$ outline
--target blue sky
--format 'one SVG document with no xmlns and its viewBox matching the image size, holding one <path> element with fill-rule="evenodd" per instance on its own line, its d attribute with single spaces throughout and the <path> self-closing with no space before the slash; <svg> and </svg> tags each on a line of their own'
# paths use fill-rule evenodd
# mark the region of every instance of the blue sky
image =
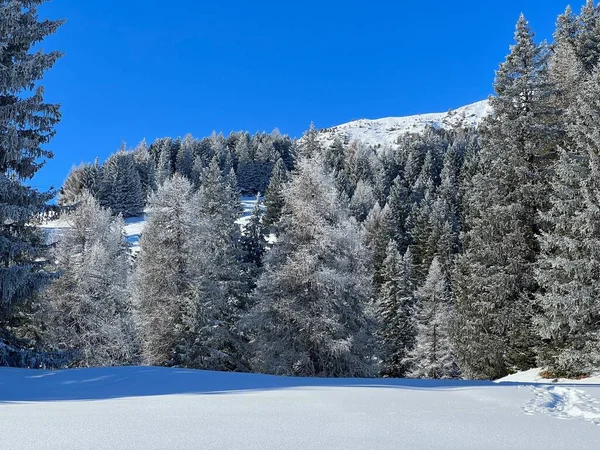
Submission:
<svg viewBox="0 0 600 450">
<path fill-rule="evenodd" d="M 215 2 L 186 0 L 168 2 L 151 0 L 53 0 L 40 9 L 42 17 L 67 18 L 67 23 L 41 46 L 46 50 L 60 49 L 66 55 L 44 79 L 47 100 L 62 103 L 63 120 L 50 147 L 56 155 L 34 179 L 34 184 L 42 189 L 60 185 L 73 165 L 99 157 L 102 161 L 125 141 L 132 147 L 144 137 L 150 142 L 160 136 L 209 135 L 213 129 L 227 133 L 233 130 L 270 131 L 277 127 L 281 132 L 299 137 L 312 120 L 318 127 L 326 127 L 364 117 L 373 118 L 443 111 L 486 98 L 492 91 L 494 71 L 507 54 L 518 15 L 524 11 L 540 39 L 550 39 L 556 17 L 567 6 L 565 0 L 503 0 L 497 3 L 478 0 L 441 1 L 429 0 L 349 2 L 305 0 L 301 2 L 224 0 Z"/>
</svg>

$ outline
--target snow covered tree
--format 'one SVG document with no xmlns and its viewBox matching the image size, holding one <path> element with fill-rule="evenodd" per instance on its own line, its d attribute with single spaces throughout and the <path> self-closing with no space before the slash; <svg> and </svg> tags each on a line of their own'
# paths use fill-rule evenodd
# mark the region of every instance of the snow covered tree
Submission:
<svg viewBox="0 0 600 450">
<path fill-rule="evenodd" d="M 396 229 L 391 210 L 387 203 L 383 209 L 376 203 L 364 223 L 364 231 L 363 233 L 365 245 L 369 250 L 372 258 L 373 274 L 373 283 L 375 291 L 379 290 L 384 280 L 382 272 L 384 260 L 387 256 L 387 245 L 390 240 L 394 240 Z"/>
<path fill-rule="evenodd" d="M 349 205 L 352 215 L 360 222 L 364 221 L 376 202 L 372 186 L 368 181 L 359 180 Z"/>
<path fill-rule="evenodd" d="M 416 291 L 417 309 L 417 326 L 416 341 L 408 359 L 411 367 L 409 375 L 416 378 L 430 378 L 437 379 L 456 378 L 460 375 L 451 340 L 451 328 L 453 312 L 452 301 L 447 281 L 447 275 L 443 273 L 443 269 L 436 256 L 432 262 L 425 283 Z"/>
<path fill-rule="evenodd" d="M 250 285 L 242 260 L 241 237 L 239 225 L 235 223 L 240 213 L 240 199 L 233 196 L 231 184 L 222 176 L 216 155 L 202 175 L 199 189 L 193 200 L 194 223 L 191 236 L 191 265 L 193 272 L 192 296 L 197 313 L 196 320 L 197 337 L 193 349 L 193 367 L 213 370 L 246 370 L 245 341 L 238 327 L 239 316 L 246 310 L 246 300 Z"/>
<path fill-rule="evenodd" d="M 166 180 L 150 198 L 148 204 L 149 210 L 147 223 L 140 241 L 140 250 L 135 271 L 133 291 L 138 317 L 143 362 L 150 365 L 170 366 L 175 365 L 187 365 L 192 357 L 192 348 L 197 335 L 195 322 L 197 313 L 191 294 L 191 287 L 194 281 L 194 274 L 191 263 L 191 246 L 192 230 L 195 222 L 192 212 L 193 187 L 186 178 L 176 174 L 172 179 Z"/>
<path fill-rule="evenodd" d="M 533 349 L 535 340 L 531 325 L 533 295 L 537 288 L 533 271 L 539 249 L 536 237 L 539 229 L 538 211 L 546 209 L 548 189 L 547 175 L 553 156 L 554 119 L 549 100 L 552 91 L 547 79 L 547 53 L 545 47 L 536 45 L 526 20 L 522 15 L 517 24 L 515 43 L 505 61 L 497 72 L 495 86 L 497 96 L 489 99 L 494 113 L 485 120 L 481 130 L 480 172 L 472 180 L 466 217 L 467 232 L 463 236 L 464 251 L 457 261 L 454 282 L 457 318 L 456 349 L 461 368 L 466 376 L 476 378 L 494 378 L 506 375 L 510 370 L 530 368 L 534 363 Z"/>
<path fill-rule="evenodd" d="M 316 158 L 301 158 L 297 166 L 298 171 L 284 190 L 285 205 L 281 221 L 282 232 L 275 246 L 268 254 L 265 271 L 259 281 L 254 297 L 255 304 L 247 321 L 252 333 L 255 352 L 255 366 L 257 370 L 277 374 L 332 377 L 351 376 L 367 376 L 373 373 L 373 352 L 371 334 L 371 316 L 367 310 L 371 294 L 371 280 L 361 234 L 355 220 L 350 218 L 348 210 L 340 201 L 332 176 L 324 170 L 320 161 Z"/>
<path fill-rule="evenodd" d="M 244 257 L 244 262 L 258 269 L 262 267 L 263 259 L 266 249 L 266 242 L 265 229 L 262 222 L 262 203 L 259 196 L 257 198 L 251 216 L 243 228 L 241 240 L 241 247 Z"/>
<path fill-rule="evenodd" d="M 600 305 L 598 301 L 600 280 L 600 70 L 596 69 L 589 81 L 583 84 L 580 94 L 569 110 L 569 147 L 562 150 L 560 157 L 555 164 L 550 209 L 543 217 L 548 228 L 540 237 L 541 255 L 536 276 L 541 289 L 536 298 L 543 313 L 536 318 L 536 328 L 543 341 L 539 349 L 539 362 L 554 376 L 575 376 L 589 373 L 600 368 Z"/>
<path fill-rule="evenodd" d="M 96 197 L 97 197 L 100 186 L 101 178 L 101 168 L 96 160 L 94 164 L 82 164 L 76 167 L 72 168 L 60 191 L 59 200 L 59 204 L 63 206 L 67 205 L 71 205 L 77 202 L 86 191 Z"/>
<path fill-rule="evenodd" d="M 48 343 L 53 349 L 73 352 L 74 356 L 71 366 L 84 367 L 131 364 L 136 362 L 137 349 L 128 284 L 130 269 L 130 254 L 123 232 L 123 219 L 112 217 L 110 211 L 101 207 L 89 193 L 85 193 L 77 202 L 77 207 L 74 211 L 66 213 L 62 218 L 69 226 L 59 240 L 53 256 L 60 275 L 50 286 L 44 294 L 48 302 L 47 315 Z"/>
<path fill-rule="evenodd" d="M 405 377 L 408 368 L 407 361 L 409 353 L 414 347 L 416 334 L 415 301 L 413 294 L 414 287 L 412 257 L 409 249 L 403 258 L 399 253 L 395 242 L 390 240 L 386 250 L 387 255 L 383 263 L 381 272 L 382 284 L 377 297 L 378 309 L 380 325 L 379 336 L 381 351 L 381 372 L 384 376 L 395 377 Z"/>
<path fill-rule="evenodd" d="M 44 161 L 54 155 L 44 147 L 55 134 L 54 126 L 60 121 L 59 105 L 44 102 L 43 89 L 39 84 L 45 72 L 50 69 L 61 56 L 58 52 L 47 53 L 33 47 L 58 29 L 62 21 L 38 20 L 37 7 L 46 2 L 42 0 L 21 1 L 13 0 L 2 0 L 0 5 L 0 110 L 0 232 L 0 365 L 20 364 L 19 350 L 16 341 L 25 320 L 23 313 L 39 291 L 50 281 L 51 277 L 44 269 L 46 248 L 42 232 L 33 226 L 36 216 L 46 210 L 46 203 L 54 196 L 54 192 L 41 192 L 31 186 L 29 181 L 42 166 Z"/>
<path fill-rule="evenodd" d="M 132 217 L 141 215 L 143 211 L 145 202 L 140 177 L 135 164 L 133 153 L 122 150 L 109 157 L 102 167 L 102 180 L 98 196 L 102 206 L 110 208 L 113 214 L 121 214 L 125 217 Z"/>
<path fill-rule="evenodd" d="M 305 132 L 299 144 L 298 151 L 298 155 L 307 158 L 311 158 L 322 154 L 322 148 L 318 140 L 318 131 L 313 123 L 311 122 L 309 129 Z"/>
<path fill-rule="evenodd" d="M 586 0 L 586 4 L 583 7 L 580 14 L 577 19 L 577 31 L 574 40 L 575 51 L 585 71 L 589 74 L 594 70 L 600 59 L 600 11 L 594 0 Z"/>
<path fill-rule="evenodd" d="M 283 190 L 284 186 L 288 179 L 288 172 L 282 159 L 279 159 L 273 168 L 268 188 L 267 188 L 265 196 L 265 206 L 266 210 L 263 223 L 266 228 L 272 227 L 279 221 L 284 204 Z"/>
<path fill-rule="evenodd" d="M 151 154 L 150 153 L 145 140 L 142 140 L 138 145 L 133 152 L 134 162 L 136 168 L 140 179 L 143 202 L 146 202 L 149 196 L 153 193 L 156 188 L 156 168 Z"/>
</svg>

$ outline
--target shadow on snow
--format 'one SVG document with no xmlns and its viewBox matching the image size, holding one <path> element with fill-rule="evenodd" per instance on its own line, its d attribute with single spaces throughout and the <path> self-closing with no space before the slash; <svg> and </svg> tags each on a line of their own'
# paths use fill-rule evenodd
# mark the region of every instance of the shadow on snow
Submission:
<svg viewBox="0 0 600 450">
<path fill-rule="evenodd" d="M 0 368 L 0 403 L 73 400 L 97 400 L 130 397 L 187 394 L 220 394 L 230 392 L 301 388 L 313 388 L 360 387 L 434 390 L 467 388 L 500 385 L 487 381 L 396 379 L 347 379 L 284 377 L 267 375 L 204 371 L 174 368 L 146 367 L 105 367 L 54 371 L 6 368 Z"/>
</svg>

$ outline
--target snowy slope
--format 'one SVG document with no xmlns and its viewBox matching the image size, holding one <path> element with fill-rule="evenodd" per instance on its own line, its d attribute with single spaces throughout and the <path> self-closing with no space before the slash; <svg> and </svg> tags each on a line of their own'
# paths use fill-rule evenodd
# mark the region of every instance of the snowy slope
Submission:
<svg viewBox="0 0 600 450">
<path fill-rule="evenodd" d="M 600 428 L 597 423 L 600 386 L 561 387 L 547 395 L 543 385 L 501 384 L 475 382 L 373 379 L 310 379 L 144 367 L 108 368 L 46 371 L 0 368 L 0 449 L 70 449 L 74 448 L 181 449 L 435 449 L 596 449 L 600 440 Z"/>
<path fill-rule="evenodd" d="M 332 143 L 336 137 L 345 142 L 360 141 L 372 146 L 389 146 L 394 147 L 399 137 L 408 133 L 422 133 L 426 127 L 431 126 L 435 128 L 450 129 L 479 125 L 482 119 L 490 113 L 489 101 L 485 100 L 461 108 L 443 113 L 434 113 L 403 117 L 392 117 L 373 120 L 362 119 L 319 131 L 319 139 L 321 143 L 326 145 Z"/>
</svg>

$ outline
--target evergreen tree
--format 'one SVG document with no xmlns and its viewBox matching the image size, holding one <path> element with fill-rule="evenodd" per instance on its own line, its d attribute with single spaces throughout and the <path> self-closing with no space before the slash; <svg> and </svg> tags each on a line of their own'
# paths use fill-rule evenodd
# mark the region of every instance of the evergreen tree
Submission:
<svg viewBox="0 0 600 450">
<path fill-rule="evenodd" d="M 585 71 L 589 74 L 594 70 L 600 59 L 600 10 L 596 5 L 594 0 L 586 0 L 586 4 L 583 7 L 577 21 L 578 31 L 575 37 L 575 51 Z"/>
<path fill-rule="evenodd" d="M 464 235 L 464 252 L 458 259 L 454 282 L 457 318 L 456 349 L 462 370 L 467 376 L 477 378 L 494 378 L 503 376 L 513 369 L 528 369 L 534 364 L 532 349 L 535 341 L 531 325 L 533 295 L 537 288 L 533 273 L 538 247 L 536 237 L 539 227 L 537 212 L 546 209 L 548 187 L 546 177 L 552 154 L 553 119 L 549 100 L 551 92 L 547 79 L 547 54 L 544 47 L 536 45 L 526 20 L 522 15 L 518 22 L 515 37 L 516 42 L 506 60 L 497 72 L 495 86 L 497 96 L 489 99 L 494 113 L 484 122 L 481 133 L 480 173 L 473 178 L 466 220 L 467 231 Z"/>
<path fill-rule="evenodd" d="M 148 148 L 145 140 L 142 140 L 133 152 L 134 158 L 134 163 L 138 173 L 140 180 L 143 200 L 146 201 L 156 188 L 156 169 L 151 155 Z"/>
<path fill-rule="evenodd" d="M 254 297 L 255 304 L 248 321 L 252 331 L 255 351 L 255 366 L 258 370 L 278 374 L 333 377 L 370 375 L 373 369 L 370 316 L 367 312 L 367 304 L 371 294 L 371 282 L 360 231 L 355 221 L 349 217 L 347 209 L 341 204 L 331 175 L 325 172 L 318 159 L 301 158 L 298 162 L 298 172 L 284 190 L 285 206 L 281 221 L 282 231 L 275 246 L 268 256 L 265 271 L 259 281 Z"/>
<path fill-rule="evenodd" d="M 244 262 L 250 265 L 255 269 L 259 269 L 262 267 L 263 259 L 266 249 L 266 242 L 265 229 L 262 222 L 262 204 L 259 196 L 257 198 L 251 216 L 243 228 L 241 243 L 241 247 L 244 257 Z"/>
<path fill-rule="evenodd" d="M 243 265 L 240 245 L 241 237 L 240 229 L 236 222 L 240 214 L 240 200 L 238 195 L 234 200 L 231 183 L 222 176 L 216 155 L 202 175 L 199 189 L 193 200 L 194 222 L 192 237 L 191 267 L 193 267 L 194 281 L 192 288 L 193 299 L 196 310 L 195 326 L 198 333 L 194 343 L 193 354 L 193 367 L 214 370 L 247 370 L 247 358 L 245 352 L 245 340 L 238 326 L 239 317 L 245 312 L 249 283 Z"/>
<path fill-rule="evenodd" d="M 0 3 L 0 64 L 2 75 L 0 79 L 0 173 L 0 239 L 0 365 L 24 364 L 24 354 L 19 348 L 18 337 L 22 337 L 26 309 L 30 307 L 37 293 L 50 281 L 51 277 L 44 269 L 46 248 L 42 232 L 33 226 L 37 215 L 46 210 L 46 204 L 53 196 L 54 192 L 42 192 L 30 186 L 29 181 L 42 166 L 44 161 L 54 155 L 44 147 L 55 134 L 54 126 L 60 121 L 59 105 L 44 102 L 43 89 L 38 83 L 61 55 L 57 52 L 46 53 L 41 50 L 35 50 L 34 46 L 56 31 L 63 22 L 38 19 L 37 7 L 46 2 L 42 0 L 27 1 L 5 0 Z"/>
<path fill-rule="evenodd" d="M 52 348 L 64 351 L 73 350 L 75 356 L 70 366 L 86 367 L 130 364 L 135 362 L 137 350 L 128 286 L 130 259 L 127 243 L 124 237 L 122 219 L 111 217 L 110 211 L 103 209 L 89 193 L 85 193 L 77 202 L 78 206 L 74 211 L 66 213 L 62 219 L 70 225 L 59 241 L 54 256 L 60 275 L 44 294 L 48 302 L 47 322 L 48 332 L 47 339 Z"/>
<path fill-rule="evenodd" d="M 453 312 L 452 303 L 447 280 L 447 275 L 443 273 L 443 269 L 436 256 L 432 262 L 425 283 L 416 291 L 417 307 L 417 333 L 415 345 L 408 358 L 411 363 L 410 377 L 419 378 L 430 378 L 437 379 L 456 378 L 460 375 L 451 340 L 451 323 Z"/>
<path fill-rule="evenodd" d="M 97 160 L 92 164 L 82 164 L 72 169 L 60 191 L 59 200 L 59 205 L 71 205 L 77 202 L 86 191 L 96 197 L 100 188 L 101 176 L 101 170 Z"/>
<path fill-rule="evenodd" d="M 384 376 L 397 377 L 405 377 L 407 370 L 407 358 L 415 343 L 416 332 L 415 311 L 415 303 L 413 293 L 414 287 L 412 259 L 409 249 L 403 258 L 398 251 L 396 243 L 390 240 L 386 250 L 387 255 L 384 261 L 381 272 L 383 281 L 378 296 L 378 306 L 381 325 L 379 335 L 382 350 L 381 359 L 381 372 Z"/>
<path fill-rule="evenodd" d="M 309 129 L 305 132 L 301 140 L 298 148 L 298 152 L 299 156 L 302 156 L 307 158 L 311 158 L 318 155 L 321 155 L 322 149 L 318 139 L 318 131 L 313 123 L 311 122 Z"/>
<path fill-rule="evenodd" d="M 121 214 L 125 217 L 132 217 L 141 215 L 143 211 L 145 202 L 140 177 L 136 167 L 133 153 L 122 150 L 110 156 L 108 160 L 104 163 L 102 170 L 102 179 L 99 194 L 99 199 L 102 206 L 110 208 L 114 214 Z"/>
<path fill-rule="evenodd" d="M 542 251 L 536 276 L 541 288 L 536 298 L 543 313 L 537 317 L 536 328 L 543 341 L 539 349 L 539 363 L 554 376 L 575 376 L 589 373 L 600 366 L 600 306 L 598 302 L 600 275 L 600 128 L 600 71 L 596 70 L 589 81 L 583 84 L 581 92 L 570 109 L 569 148 L 561 151 L 560 158 L 555 162 L 551 201 L 552 207 L 543 217 L 548 227 L 540 238 Z"/>
<path fill-rule="evenodd" d="M 264 226 L 267 228 L 273 227 L 280 219 L 282 210 L 284 206 L 283 188 L 288 179 L 288 174 L 282 159 L 279 159 L 273 168 L 268 188 L 267 187 L 265 198 L 265 206 L 266 210 L 263 222 Z"/>
<path fill-rule="evenodd" d="M 140 250 L 135 271 L 133 292 L 138 315 L 142 356 L 145 364 L 165 366 L 180 365 L 189 365 L 193 357 L 193 348 L 197 335 L 195 322 L 197 313 L 192 297 L 191 291 L 194 280 L 191 258 L 193 248 L 191 244 L 193 228 L 195 222 L 192 212 L 192 202 L 193 188 L 188 179 L 176 174 L 172 179 L 166 180 L 150 198 L 148 204 L 149 210 L 147 223 L 140 241 Z"/>
</svg>

